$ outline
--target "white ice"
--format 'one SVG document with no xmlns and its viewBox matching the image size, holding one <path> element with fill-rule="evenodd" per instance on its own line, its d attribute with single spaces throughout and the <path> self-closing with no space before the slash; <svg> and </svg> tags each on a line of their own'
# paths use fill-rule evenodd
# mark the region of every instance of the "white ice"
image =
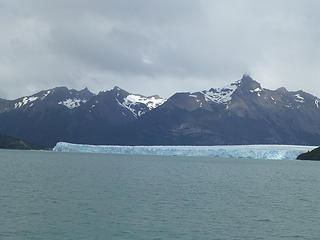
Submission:
<svg viewBox="0 0 320 240">
<path fill-rule="evenodd" d="M 102 145 L 91 145 L 75 144 L 60 142 L 56 144 L 53 150 L 59 152 L 83 152 L 98 153 L 121 154 L 148 155 L 183 156 L 204 156 L 216 158 L 240 158 L 263 159 L 274 159 L 283 160 L 281 159 L 291 160 L 296 159 L 298 155 L 316 148 L 316 146 L 281 145 L 241 145 L 219 146 L 124 146 Z"/>
</svg>

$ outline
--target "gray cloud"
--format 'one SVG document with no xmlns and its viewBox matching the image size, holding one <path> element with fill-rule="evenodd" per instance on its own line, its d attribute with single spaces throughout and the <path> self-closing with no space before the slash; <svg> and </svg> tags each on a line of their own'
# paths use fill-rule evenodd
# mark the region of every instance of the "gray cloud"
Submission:
<svg viewBox="0 0 320 240">
<path fill-rule="evenodd" d="M 25 1 L 17 0 L 0 0 L 0 69 L 1 97 L 15 97 L 32 93 L 42 89 L 63 85 L 77 89 L 87 86 L 94 91 L 110 88 L 117 85 L 129 91 L 150 95 L 158 93 L 166 97 L 177 91 L 195 91 L 223 85 L 240 78 L 242 73 L 248 73 L 261 82 L 264 87 L 273 88 L 284 86 L 291 90 L 304 89 L 320 97 L 320 88 L 316 87 L 320 76 L 318 69 L 320 57 L 319 42 L 320 33 L 317 26 L 320 19 L 316 10 L 320 7 L 319 1 L 313 0 L 271 1 L 237 0 L 228 1 L 216 0 L 164 0 L 160 1 L 140 0 L 121 1 L 117 0 L 82 0 L 56 1 L 32 0 Z"/>
</svg>

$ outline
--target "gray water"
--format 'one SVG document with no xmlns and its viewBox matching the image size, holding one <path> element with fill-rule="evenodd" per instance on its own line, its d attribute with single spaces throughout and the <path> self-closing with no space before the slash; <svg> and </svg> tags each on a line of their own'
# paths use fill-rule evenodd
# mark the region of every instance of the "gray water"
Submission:
<svg viewBox="0 0 320 240">
<path fill-rule="evenodd" d="M 188 157 L 135 156 L 96 154 L 12 151 L 1 150 L 0 158 L 0 240 L 44 239 L 53 240 L 128 239 L 132 240 L 155 239 L 206 239 L 319 239 L 320 235 L 320 162 L 275 160 L 219 159 Z"/>
</svg>

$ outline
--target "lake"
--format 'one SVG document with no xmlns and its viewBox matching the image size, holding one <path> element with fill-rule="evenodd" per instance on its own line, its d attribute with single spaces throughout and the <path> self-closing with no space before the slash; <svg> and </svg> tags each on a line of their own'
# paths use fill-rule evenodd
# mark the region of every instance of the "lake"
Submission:
<svg viewBox="0 0 320 240">
<path fill-rule="evenodd" d="M 18 151 L 0 150 L 0 240 L 39 240 L 122 239 L 138 240 L 165 239 L 201 240 L 216 239 L 318 239 L 320 235 L 319 221 L 320 215 L 320 162 L 287 160 L 217 159 L 203 157 L 149 156 L 96 154 L 84 153 L 67 153 L 32 151 Z"/>
</svg>

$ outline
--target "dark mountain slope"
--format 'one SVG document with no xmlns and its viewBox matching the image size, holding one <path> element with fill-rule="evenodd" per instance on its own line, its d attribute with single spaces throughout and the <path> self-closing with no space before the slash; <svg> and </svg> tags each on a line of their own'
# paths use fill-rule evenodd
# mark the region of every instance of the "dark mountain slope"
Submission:
<svg viewBox="0 0 320 240">
<path fill-rule="evenodd" d="M 0 116 L 0 133 L 24 139 L 33 143 L 45 146 L 51 146 L 58 139 L 63 140 L 68 133 L 67 129 L 68 123 L 72 117 L 72 111 L 76 108 L 87 102 L 93 95 L 87 88 L 80 91 L 70 90 L 64 87 L 58 87 L 56 88 L 40 92 L 31 96 L 19 98 L 19 99 L 6 102 L 6 106 L 2 105 L 2 108 Z"/>
<path fill-rule="evenodd" d="M 57 141 L 94 144 L 156 145 L 210 145 L 233 144 L 293 144 L 318 145 L 320 141 L 320 100 L 316 97 L 302 91 L 291 92 L 283 88 L 272 90 L 262 88 L 260 84 L 245 74 L 241 79 L 223 88 L 212 88 L 208 90 L 193 93 L 185 92 L 175 94 L 167 100 L 154 96 L 147 97 L 130 93 L 118 87 L 95 95 L 86 88 L 80 91 L 72 90 L 62 87 L 40 92 L 34 95 L 11 101 L 0 101 L 0 133 L 24 139 L 30 142 L 46 146 L 54 146 Z"/>
<path fill-rule="evenodd" d="M 158 108 L 148 113 L 128 128 L 129 136 L 133 136 L 128 143 L 138 140 L 138 144 L 181 144 L 204 145 L 231 144 L 307 144 L 312 145 L 320 142 L 320 118 L 319 99 L 302 91 L 290 92 L 282 88 L 275 91 L 264 89 L 250 77 L 245 75 L 242 79 L 225 88 L 193 93 L 179 93 L 172 96 L 168 101 Z"/>
<path fill-rule="evenodd" d="M 36 150 L 43 149 L 42 147 L 32 144 L 26 142 L 20 139 L 19 139 L 12 137 L 0 135 L 0 148 L 3 149 L 11 149 L 28 150 L 32 150 L 30 149 Z"/>
<path fill-rule="evenodd" d="M 112 143 L 117 139 L 121 139 L 125 136 L 119 136 L 117 129 L 122 127 L 130 122 L 134 121 L 142 115 L 161 104 L 164 100 L 157 96 L 145 97 L 141 95 L 133 94 L 127 92 L 117 87 L 109 91 L 101 92 L 97 95 L 91 93 L 87 88 L 80 91 L 70 90 L 64 87 L 59 87 L 54 89 L 43 91 L 31 96 L 21 98 L 11 101 L 7 101 L 0 106 L 0 133 L 25 139 L 36 144 L 42 144 L 49 147 L 54 146 L 56 142 L 61 141 L 96 143 Z"/>
</svg>

